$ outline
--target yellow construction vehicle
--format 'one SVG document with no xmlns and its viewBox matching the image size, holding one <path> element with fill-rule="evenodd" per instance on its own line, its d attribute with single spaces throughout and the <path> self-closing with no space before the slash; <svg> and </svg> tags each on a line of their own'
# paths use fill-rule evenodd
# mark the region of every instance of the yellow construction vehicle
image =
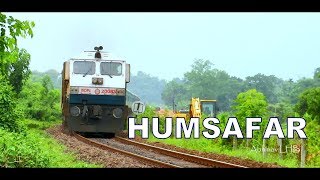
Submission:
<svg viewBox="0 0 320 180">
<path fill-rule="evenodd" d="M 198 98 L 191 98 L 191 101 L 189 106 L 189 110 L 181 110 L 177 112 L 174 112 L 174 117 L 182 117 L 188 120 L 192 117 L 198 117 L 200 118 L 204 114 L 210 117 L 216 117 L 217 113 L 217 101 L 215 100 L 201 100 Z"/>
</svg>

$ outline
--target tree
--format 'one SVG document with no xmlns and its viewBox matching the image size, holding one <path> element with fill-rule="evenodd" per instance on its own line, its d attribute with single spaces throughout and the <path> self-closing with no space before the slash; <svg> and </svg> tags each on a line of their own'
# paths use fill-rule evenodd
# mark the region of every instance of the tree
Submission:
<svg viewBox="0 0 320 180">
<path fill-rule="evenodd" d="M 235 100 L 235 104 L 232 108 L 235 110 L 235 114 L 238 119 L 241 120 L 245 120 L 246 117 L 262 117 L 266 115 L 267 111 L 267 107 L 268 105 L 266 101 L 266 98 L 263 93 L 259 92 L 255 89 L 252 89 L 245 92 L 240 93 Z"/>
<path fill-rule="evenodd" d="M 13 82 L 21 72 L 19 74 L 18 70 L 21 66 L 23 70 L 27 63 L 22 63 L 23 65 L 19 64 L 21 63 L 13 64 L 19 59 L 19 55 L 23 55 L 20 57 L 25 58 L 24 54 L 19 54 L 19 50 L 17 44 L 17 38 L 22 37 L 33 36 L 32 28 L 34 27 L 34 23 L 27 21 L 22 21 L 15 19 L 11 16 L 7 17 L 4 13 L 0 13 L 0 127 L 4 128 L 10 131 L 17 131 L 19 128 L 17 121 L 18 115 L 16 107 L 16 98 L 12 87 L 9 82 Z M 15 87 L 19 87 L 19 81 L 16 85 L 14 81 L 14 83 Z M 9 81 L 10 74 L 12 79 Z M 23 79 L 20 80 L 23 82 Z"/>
<path fill-rule="evenodd" d="M 184 105 L 179 103 L 182 101 L 188 99 L 188 97 L 186 97 L 186 92 L 187 92 L 186 88 L 182 82 L 178 82 L 181 80 L 179 79 L 174 79 L 166 84 L 161 94 L 161 97 L 165 104 L 172 107 L 173 109 L 173 103 L 179 105 L 178 109 L 183 108 L 187 108 L 182 106 Z M 189 104 L 185 104 L 186 107 Z"/>
<path fill-rule="evenodd" d="M 33 33 L 32 29 L 35 25 L 34 22 L 25 21 L 21 21 L 17 19 L 15 19 L 11 16 L 7 17 L 4 13 L 0 13 L 0 30 L 1 28 L 0 37 L 0 71 L 4 78 L 8 78 L 9 76 L 10 69 L 11 65 L 19 59 L 19 50 L 17 44 L 17 38 L 20 37 L 27 38 L 25 37 L 29 36 L 33 37 Z"/>
<path fill-rule="evenodd" d="M 21 49 L 19 53 L 19 56 L 18 61 L 12 63 L 10 68 L 9 79 L 10 84 L 14 87 L 14 90 L 18 95 L 21 91 L 23 86 L 29 77 L 31 73 L 30 68 L 29 70 L 30 59 L 30 55 L 25 49 Z"/>
<path fill-rule="evenodd" d="M 270 116 L 277 117 L 282 121 L 280 122 L 286 122 L 286 119 L 294 115 L 293 105 L 287 102 L 283 101 L 275 104 L 269 104 L 268 107 L 269 112 Z"/>
<path fill-rule="evenodd" d="M 235 111 L 235 115 L 237 118 L 239 122 L 241 129 L 245 129 L 246 119 L 248 117 L 264 117 L 267 113 L 267 108 L 268 104 L 267 103 L 266 98 L 263 93 L 259 92 L 255 89 L 252 89 L 245 92 L 239 94 L 235 100 L 235 105 L 232 107 Z M 247 139 L 246 144 L 247 148 L 249 145 L 249 139 Z"/>
<path fill-rule="evenodd" d="M 297 102 L 297 98 L 298 94 L 296 93 L 298 88 L 299 88 L 295 82 L 291 79 L 287 80 L 285 80 L 278 84 L 278 86 L 280 90 L 277 94 L 278 98 L 278 102 L 283 102 L 288 103 L 293 105 L 294 104 Z"/>
<path fill-rule="evenodd" d="M 212 85 L 216 88 L 215 91 L 217 91 L 217 97 L 219 109 L 223 111 L 228 111 L 232 105 L 233 101 L 241 91 L 242 93 L 244 89 L 243 86 L 243 80 L 239 78 L 231 77 L 225 72 L 223 71 L 219 71 L 217 74 L 217 80 L 215 85 Z M 223 76 L 219 76 L 219 74 L 226 74 Z"/>
<path fill-rule="evenodd" d="M 312 88 L 319 87 L 320 85 L 320 79 L 306 78 L 301 78 L 303 79 L 299 79 L 296 83 L 293 83 L 292 88 L 293 86 L 291 93 L 290 91 L 291 97 L 291 103 L 293 104 L 297 104 L 299 99 L 298 96 L 306 90 Z"/>
<path fill-rule="evenodd" d="M 151 103 L 158 104 L 163 104 L 162 100 L 161 99 L 161 93 L 166 83 L 164 80 L 159 80 L 159 78 L 158 77 L 154 77 L 150 75 L 140 71 L 139 70 L 136 76 L 131 76 L 131 80 L 128 84 L 128 89 L 135 94 L 143 101 L 150 104 Z"/>
<path fill-rule="evenodd" d="M 42 79 L 41 82 L 43 88 L 41 93 L 41 97 L 43 105 L 48 107 L 49 108 L 54 108 L 55 103 L 59 102 L 60 98 L 60 90 L 54 89 L 54 86 L 52 81 L 49 75 L 46 74 Z"/>
<path fill-rule="evenodd" d="M 44 88 L 42 94 L 43 96 L 47 96 L 50 91 L 54 88 L 53 85 L 52 81 L 49 75 L 46 74 L 41 80 L 41 83 Z"/>
<path fill-rule="evenodd" d="M 192 69 L 191 71 L 184 74 L 185 79 L 187 88 L 192 95 L 192 96 L 202 98 L 209 98 L 213 96 L 215 97 L 214 91 L 210 88 L 210 87 L 214 80 L 214 76 L 215 72 L 212 71 L 212 69 L 213 63 L 208 60 L 199 59 L 195 59 L 194 63 L 191 65 Z"/>
<path fill-rule="evenodd" d="M 245 83 L 247 87 L 247 89 L 256 89 L 261 92 L 265 95 L 269 103 L 274 103 L 278 102 L 278 98 L 276 92 L 276 88 L 278 83 L 279 84 L 283 81 L 273 75 L 269 76 L 259 73 L 254 76 L 248 76 L 245 81 Z"/>
<path fill-rule="evenodd" d="M 315 87 L 317 88 L 311 88 L 306 90 L 302 93 L 300 94 L 298 103 L 297 103 L 295 107 L 295 111 L 297 112 L 302 116 L 306 113 L 307 113 L 312 116 L 312 118 L 317 120 L 320 121 L 320 87 Z"/>
<path fill-rule="evenodd" d="M 315 69 L 314 74 L 314 79 L 320 79 L 320 67 L 319 67 Z"/>
<path fill-rule="evenodd" d="M 232 77 L 224 71 L 216 69 L 217 68 L 212 68 L 213 63 L 208 60 L 196 59 L 193 64 L 190 72 L 185 73 L 184 77 L 186 81 L 185 84 L 188 93 L 190 93 L 192 97 L 197 97 L 201 99 L 213 99 L 218 100 L 219 109 L 223 111 L 229 110 L 231 105 L 234 98 L 236 98 L 237 94 L 243 90 L 243 80 L 238 78 Z M 187 97 L 190 99 L 191 97 Z"/>
<path fill-rule="evenodd" d="M 53 69 L 50 69 L 48 70 L 42 74 L 46 74 L 49 75 L 53 84 L 54 88 L 62 89 L 61 88 L 61 74 L 57 71 Z"/>
</svg>

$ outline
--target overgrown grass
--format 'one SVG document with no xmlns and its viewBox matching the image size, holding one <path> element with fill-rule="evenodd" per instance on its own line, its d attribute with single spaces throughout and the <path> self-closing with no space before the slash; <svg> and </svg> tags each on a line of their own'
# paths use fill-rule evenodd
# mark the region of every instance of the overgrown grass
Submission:
<svg viewBox="0 0 320 180">
<path fill-rule="evenodd" d="M 45 132 L 42 130 L 57 124 L 61 121 L 47 122 L 41 122 L 34 120 L 23 120 L 21 123 L 28 129 L 20 133 L 15 133 L 0 129 L 0 147 L 1 151 L 0 156 L 0 166 L 5 167 L 32 167 L 69 168 L 94 167 L 102 167 L 101 165 L 97 165 L 88 163 L 83 161 L 77 160 L 75 154 L 66 151 L 66 147 L 58 143 L 58 141 L 52 138 Z"/>
<path fill-rule="evenodd" d="M 53 121 L 42 121 L 30 119 L 23 119 L 19 121 L 19 125 L 23 127 L 24 127 L 29 130 L 34 129 L 39 130 L 43 130 L 47 129 L 56 125 L 58 125 L 62 123 L 62 120 L 59 120 L 57 119 Z"/>
<path fill-rule="evenodd" d="M 63 145 L 62 145 L 56 140 L 50 137 L 49 135 L 42 131 L 38 130 L 29 130 L 32 132 L 42 140 L 41 144 L 42 144 L 43 148 L 47 150 L 50 160 L 50 164 L 47 166 L 52 168 L 57 167 L 61 168 L 62 167 L 74 168 L 95 167 L 103 167 L 100 165 L 98 165 L 81 161 L 76 159 L 76 155 L 74 153 L 68 152 L 67 153 L 67 148 Z"/>
</svg>

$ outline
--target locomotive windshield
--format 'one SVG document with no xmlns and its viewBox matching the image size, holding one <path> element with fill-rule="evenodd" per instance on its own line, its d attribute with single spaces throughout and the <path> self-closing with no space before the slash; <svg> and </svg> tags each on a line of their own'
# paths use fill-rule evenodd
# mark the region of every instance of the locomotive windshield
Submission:
<svg viewBox="0 0 320 180">
<path fill-rule="evenodd" d="M 100 67 L 100 71 L 101 75 L 113 75 L 118 76 L 122 74 L 122 65 L 121 63 L 113 62 L 101 62 Z"/>
<path fill-rule="evenodd" d="M 91 75 L 95 74 L 95 62 L 87 61 L 75 61 L 73 64 L 73 72 L 76 74 L 80 74 Z"/>
</svg>

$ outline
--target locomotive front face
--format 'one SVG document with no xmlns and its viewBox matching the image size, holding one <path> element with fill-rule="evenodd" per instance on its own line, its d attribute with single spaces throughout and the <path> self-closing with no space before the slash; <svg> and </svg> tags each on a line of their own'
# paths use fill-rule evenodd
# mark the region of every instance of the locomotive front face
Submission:
<svg viewBox="0 0 320 180">
<path fill-rule="evenodd" d="M 70 114 L 68 119 L 67 117 L 68 124 L 74 132 L 95 132 L 99 133 L 101 132 L 114 133 L 118 131 L 123 130 L 125 121 L 127 117 L 128 109 L 126 105 L 126 84 L 128 81 L 129 67 L 124 61 L 116 60 L 97 59 L 91 58 L 93 59 L 74 59 L 70 60 L 70 82 L 69 80 L 70 90 L 68 99 Z"/>
</svg>

